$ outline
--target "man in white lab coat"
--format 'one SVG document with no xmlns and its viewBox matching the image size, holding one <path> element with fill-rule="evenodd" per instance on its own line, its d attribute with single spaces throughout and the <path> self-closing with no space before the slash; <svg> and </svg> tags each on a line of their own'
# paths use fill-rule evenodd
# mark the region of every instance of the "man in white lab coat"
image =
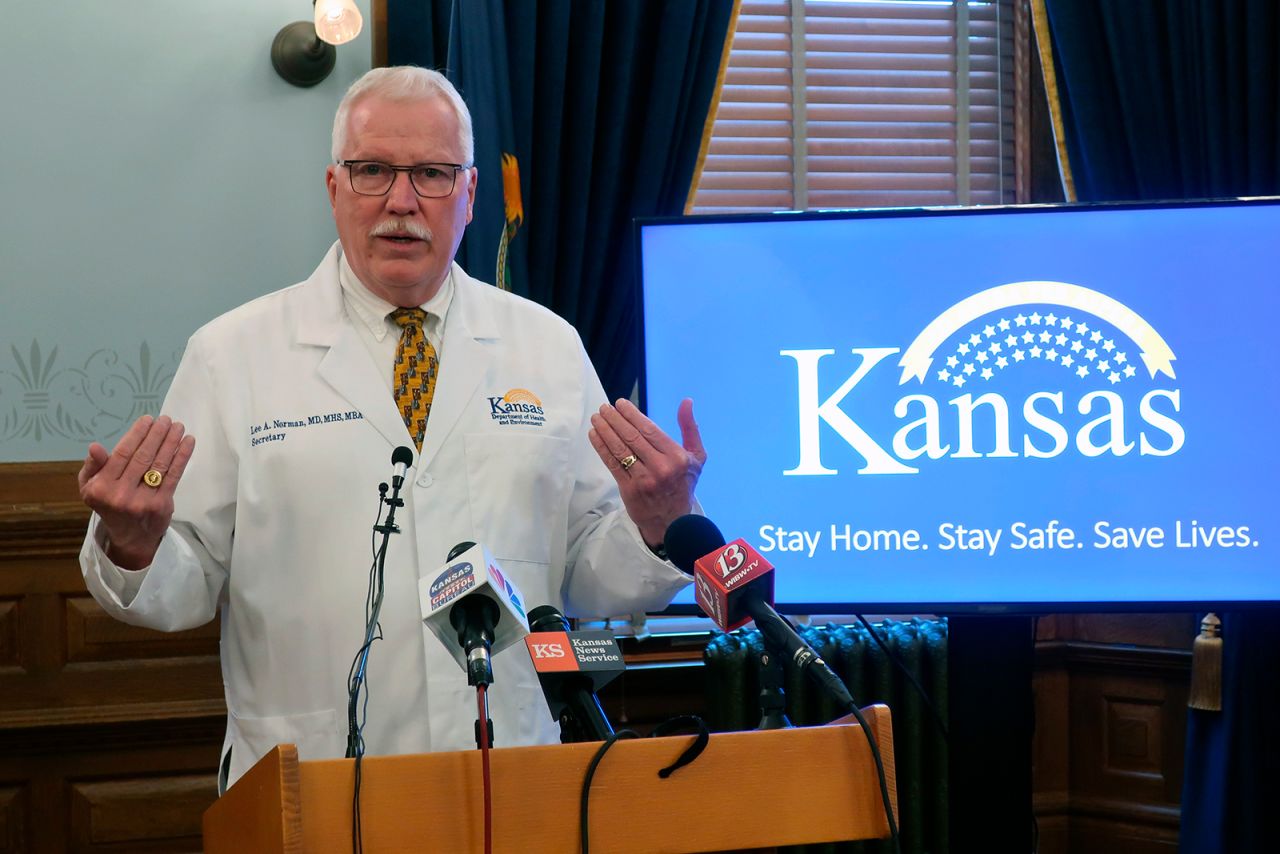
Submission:
<svg viewBox="0 0 1280 854">
<path fill-rule="evenodd" d="M 453 86 L 433 71 L 375 68 L 353 85 L 338 111 L 326 181 L 340 238 L 307 281 L 240 306 L 192 336 L 159 418 L 140 418 L 111 451 L 93 443 L 79 477 L 82 497 L 94 513 L 81 558 L 88 589 L 110 614 L 129 623 L 173 631 L 199 626 L 220 613 L 222 666 L 229 713 L 221 785 L 229 785 L 276 743 L 295 742 L 303 759 L 342 757 L 346 744 L 347 671 L 363 639 L 377 484 L 388 479 L 392 449 L 416 444 L 415 418 L 398 408 L 392 380 L 407 334 L 388 317 L 395 308 L 425 308 L 424 336 L 433 352 L 435 383 L 420 449 L 405 481 L 403 508 L 387 554 L 381 640 L 371 649 L 365 741 L 369 755 L 468 748 L 474 744 L 475 701 L 462 672 L 422 623 L 417 580 L 441 569 L 452 546 L 469 539 L 484 543 L 518 585 L 529 607 L 550 603 L 572 614 L 604 615 L 662 608 L 689 579 L 659 553 L 666 525 L 693 507 L 693 490 L 705 457 L 688 400 L 677 413 L 683 440 L 678 445 L 627 401 L 609 406 L 574 329 L 549 311 L 468 277 L 452 260 L 472 212 L 476 183 L 469 114 Z M 495 656 L 491 707 L 498 746 L 555 741 L 556 734 L 528 657 L 516 646 Z"/>
</svg>

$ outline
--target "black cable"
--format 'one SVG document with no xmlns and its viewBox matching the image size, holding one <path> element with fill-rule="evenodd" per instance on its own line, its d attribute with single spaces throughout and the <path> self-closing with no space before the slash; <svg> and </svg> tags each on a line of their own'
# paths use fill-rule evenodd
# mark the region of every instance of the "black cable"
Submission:
<svg viewBox="0 0 1280 854">
<path fill-rule="evenodd" d="M 581 854 L 589 854 L 589 801 L 591 785 L 595 772 L 606 752 L 619 740 L 625 738 L 640 738 L 639 734 L 629 729 L 623 729 L 615 732 L 603 741 L 590 762 L 584 777 L 580 800 L 580 834 Z"/>
<path fill-rule="evenodd" d="M 361 803 L 362 761 L 364 751 L 363 727 L 367 719 L 369 696 L 367 675 L 365 668 L 373 641 L 383 638 L 378 618 L 383 596 L 383 566 L 389 537 L 384 537 L 380 550 L 377 545 L 376 532 L 381 523 L 387 488 L 385 484 L 380 484 L 378 506 L 371 538 L 372 557 L 365 603 L 365 639 L 352 662 L 348 676 L 348 734 L 347 757 L 355 759 L 352 810 L 352 854 L 363 854 Z"/>
<path fill-rule="evenodd" d="M 691 728 L 695 729 L 697 734 L 693 743 L 670 765 L 657 772 L 660 778 L 665 779 L 681 767 L 691 762 L 700 755 L 709 742 L 710 732 L 704 721 L 696 716 L 682 715 L 660 723 L 650 732 L 650 737 L 663 737 L 677 730 Z M 580 836 L 581 854 L 589 854 L 589 800 L 591 784 L 596 770 L 604 755 L 615 742 L 623 738 L 639 738 L 639 734 L 627 728 L 611 734 L 603 741 L 593 757 L 584 775 L 580 803 Z"/>
<path fill-rule="evenodd" d="M 580 838 L 581 854 L 589 854 L 589 803 L 591 786 L 597 768 L 612 745 L 623 738 L 640 738 L 634 730 L 622 729 L 607 737 L 600 745 L 589 764 L 584 776 L 580 800 Z M 895 851 L 901 854 L 898 829 L 893 809 L 882 757 L 870 726 L 855 702 L 848 707 L 865 734 L 876 767 L 883 806 Z M 696 725 L 699 733 L 693 745 L 676 762 L 659 772 L 659 776 L 665 778 L 673 771 L 697 757 L 705 746 L 709 737 L 707 727 L 700 719 L 690 716 L 682 716 L 658 725 L 651 735 L 657 737 L 665 735 L 670 728 Z"/>
<path fill-rule="evenodd" d="M 859 613 L 856 617 L 893 663 L 911 683 L 929 710 L 945 741 L 949 744 L 949 732 L 946 723 L 937 709 L 934 705 L 930 696 L 901 659 L 885 642 L 866 619 Z"/>
<path fill-rule="evenodd" d="M 876 768 L 882 801 L 892 840 L 895 851 L 901 853 L 897 823 L 895 818 L 881 754 L 873 733 L 861 711 L 855 703 L 851 703 L 849 709 L 861 727 L 868 742 Z"/>
<path fill-rule="evenodd" d="M 361 763 L 363 750 L 355 756 L 354 771 L 352 842 L 352 847 L 354 854 L 362 854 L 363 850 L 362 837 L 362 828 L 360 804 L 361 777 Z"/>
<path fill-rule="evenodd" d="M 357 651 L 348 673 L 348 737 L 347 758 L 353 758 L 356 754 L 357 741 L 362 727 L 358 725 L 357 714 L 357 706 L 360 684 L 366 677 L 359 669 L 362 658 L 366 656 L 373 640 L 381 639 L 380 626 L 373 624 L 371 633 L 371 619 L 375 610 L 378 588 L 378 568 L 383 555 L 377 544 L 376 533 L 381 523 L 386 491 L 386 484 L 380 484 L 379 496 L 375 521 L 371 535 L 371 562 L 369 570 L 365 606 L 365 641 Z"/>
<path fill-rule="evenodd" d="M 865 718 L 844 682 L 822 663 L 821 658 L 816 658 L 816 663 L 822 665 L 820 669 L 810 669 L 807 673 L 841 706 L 846 706 L 861 727 L 866 738 L 876 767 L 883 807 L 895 850 L 901 853 L 897 824 L 894 814 L 882 757 L 875 739 Z M 766 648 L 769 636 L 765 636 Z"/>
</svg>

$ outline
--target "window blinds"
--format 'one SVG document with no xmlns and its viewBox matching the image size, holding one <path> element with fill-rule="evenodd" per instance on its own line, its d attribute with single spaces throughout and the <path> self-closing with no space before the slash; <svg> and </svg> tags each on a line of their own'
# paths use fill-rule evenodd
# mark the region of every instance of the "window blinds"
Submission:
<svg viewBox="0 0 1280 854">
<path fill-rule="evenodd" d="M 691 211 L 697 213 L 962 204 L 999 204 L 1013 201 L 1013 19 L 1010 0 L 971 3 L 931 0 L 742 0 L 713 133 Z"/>
</svg>

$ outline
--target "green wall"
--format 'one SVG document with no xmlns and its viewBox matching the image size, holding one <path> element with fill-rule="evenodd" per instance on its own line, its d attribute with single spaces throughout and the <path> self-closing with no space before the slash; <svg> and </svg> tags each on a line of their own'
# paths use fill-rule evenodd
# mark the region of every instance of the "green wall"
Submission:
<svg viewBox="0 0 1280 854">
<path fill-rule="evenodd" d="M 336 236 L 323 183 L 334 110 L 345 88 L 371 65 L 369 0 L 359 0 L 366 27 L 357 40 L 340 48 L 334 74 L 313 89 L 297 89 L 276 76 L 269 59 L 271 40 L 282 25 L 311 15 L 308 0 L 6 0 L 0 28 L 0 434 L 0 461 L 81 459 L 91 439 L 112 443 L 137 414 L 156 411 L 187 338 L 200 325 L 229 308 L 307 277 Z"/>
</svg>

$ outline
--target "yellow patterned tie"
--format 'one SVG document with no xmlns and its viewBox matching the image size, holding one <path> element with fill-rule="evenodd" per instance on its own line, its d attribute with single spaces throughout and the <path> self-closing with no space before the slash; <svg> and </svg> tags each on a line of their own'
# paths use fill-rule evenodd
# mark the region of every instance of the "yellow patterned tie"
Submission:
<svg viewBox="0 0 1280 854">
<path fill-rule="evenodd" d="M 438 373 L 438 360 L 435 350 L 426 338 L 423 329 L 426 312 L 420 308 L 400 308 L 390 313 L 389 318 L 403 329 L 397 349 L 394 370 L 393 393 L 405 423 L 418 451 L 421 451 Z"/>
</svg>

